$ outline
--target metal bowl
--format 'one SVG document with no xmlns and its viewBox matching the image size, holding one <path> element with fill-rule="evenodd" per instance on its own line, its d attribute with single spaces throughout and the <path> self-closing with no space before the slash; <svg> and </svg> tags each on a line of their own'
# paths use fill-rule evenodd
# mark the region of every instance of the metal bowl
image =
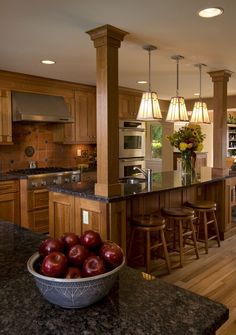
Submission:
<svg viewBox="0 0 236 335">
<path fill-rule="evenodd" d="M 35 271 L 35 267 L 40 257 L 39 253 L 35 253 L 28 259 L 27 266 L 28 270 L 33 276 L 35 280 L 37 286 L 39 290 L 45 299 L 54 304 L 64 308 L 82 308 L 90 305 L 100 300 L 107 295 L 110 290 L 114 284 L 116 279 L 119 272 L 125 264 L 125 258 L 122 264 L 116 268 L 110 271 L 100 275 L 92 277 L 75 279 L 71 279 L 55 278 L 44 276 Z"/>
</svg>

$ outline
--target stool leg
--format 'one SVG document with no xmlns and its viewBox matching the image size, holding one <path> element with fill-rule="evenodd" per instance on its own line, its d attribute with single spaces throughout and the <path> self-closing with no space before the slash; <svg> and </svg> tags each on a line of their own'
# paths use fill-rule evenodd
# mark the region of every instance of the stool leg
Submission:
<svg viewBox="0 0 236 335">
<path fill-rule="evenodd" d="M 151 250 L 150 237 L 150 233 L 148 230 L 146 233 L 146 272 L 149 273 L 150 273 L 150 269 L 151 255 L 150 256 Z"/>
<path fill-rule="evenodd" d="M 161 239 L 163 246 L 164 253 L 165 259 L 167 266 L 169 274 L 171 272 L 171 268 L 170 264 L 169 255 L 168 253 L 166 241 L 164 232 L 162 229 L 160 232 Z"/>
<path fill-rule="evenodd" d="M 220 239 L 218 226 L 216 218 L 215 211 L 212 212 L 212 213 L 214 221 L 214 223 L 216 234 L 218 245 L 219 248 L 220 246 Z"/>
<path fill-rule="evenodd" d="M 190 220 L 190 224 L 192 232 L 192 235 L 194 247 L 197 260 L 198 258 L 199 260 L 199 253 L 197 243 L 195 231 L 194 225 L 192 221 L 193 220 Z"/>
<path fill-rule="evenodd" d="M 180 255 L 180 266 L 183 267 L 183 230 L 182 221 L 183 220 L 179 221 L 179 248 L 180 250 L 179 249 Z"/>
<path fill-rule="evenodd" d="M 205 212 L 204 211 L 203 216 L 204 230 L 205 246 L 205 251 L 207 255 L 208 253 L 208 232 L 207 217 L 207 213 Z"/>
</svg>

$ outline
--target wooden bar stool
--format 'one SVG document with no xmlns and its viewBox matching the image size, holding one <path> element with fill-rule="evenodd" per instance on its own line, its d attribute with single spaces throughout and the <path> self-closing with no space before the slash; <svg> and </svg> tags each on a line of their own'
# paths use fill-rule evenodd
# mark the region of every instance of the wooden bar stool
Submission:
<svg viewBox="0 0 236 335">
<path fill-rule="evenodd" d="M 173 250 L 179 252 L 180 258 L 180 266 L 183 267 L 184 254 L 185 254 L 193 250 L 195 251 L 196 257 L 198 260 L 199 255 L 196 236 L 195 234 L 195 230 L 193 222 L 194 218 L 194 211 L 190 209 L 182 208 L 162 208 L 161 212 L 165 219 L 168 220 L 168 225 L 167 230 L 170 230 L 173 234 Z M 194 247 L 192 248 L 185 249 L 185 245 L 190 245 Z M 176 246 L 176 239 L 179 243 L 178 249 Z"/>
<path fill-rule="evenodd" d="M 154 214 L 146 215 L 142 215 L 134 217 L 131 222 L 131 232 L 128 250 L 128 256 L 130 256 L 132 248 L 134 242 L 135 232 L 139 231 L 146 234 L 146 272 L 150 274 L 151 270 L 151 250 L 163 247 L 164 256 L 169 274 L 171 270 L 169 258 L 166 241 L 164 232 L 165 228 L 165 219 L 158 214 Z M 151 244 L 151 234 L 156 232 L 156 243 Z M 142 256 L 141 254 L 136 257 Z"/>
<path fill-rule="evenodd" d="M 212 201 L 204 200 L 200 201 L 192 202 L 188 202 L 184 205 L 191 208 L 195 211 L 196 219 L 196 220 L 195 224 L 197 228 L 197 240 L 201 242 L 204 242 L 205 246 L 205 252 L 208 253 L 209 244 L 209 240 L 217 239 L 216 240 L 218 244 L 218 247 L 220 247 L 220 238 L 219 233 L 218 226 L 215 213 L 216 209 L 216 203 Z M 201 227 L 203 230 L 204 239 L 199 238 Z M 209 229 L 207 228 L 212 228 L 210 227 L 214 228 L 214 232 L 213 234 L 209 236 Z"/>
</svg>

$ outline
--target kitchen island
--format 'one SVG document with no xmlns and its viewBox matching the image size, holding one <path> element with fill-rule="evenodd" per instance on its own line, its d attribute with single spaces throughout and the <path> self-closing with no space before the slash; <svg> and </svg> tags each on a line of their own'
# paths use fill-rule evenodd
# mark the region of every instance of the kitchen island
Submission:
<svg viewBox="0 0 236 335">
<path fill-rule="evenodd" d="M 52 335 L 69 334 L 95 335 L 120 334 L 131 335 L 135 334 L 162 335 L 206 335 L 215 334 L 216 330 L 228 319 L 228 309 L 223 305 L 180 288 L 163 282 L 158 279 L 147 280 L 143 274 L 126 266 L 122 271 L 114 287 L 107 297 L 92 306 L 81 309 L 63 309 L 53 305 L 44 300 L 38 290 L 31 275 L 27 271 L 26 264 L 27 260 L 35 251 L 40 241 L 46 237 L 5 221 L 0 221 L 0 262 L 1 266 L 0 277 L 1 282 L 0 299 L 0 314 L 1 334 L 21 335 L 35 334 Z"/>
<path fill-rule="evenodd" d="M 231 176 L 227 177 L 212 176 L 210 168 L 205 168 L 200 177 L 193 179 L 183 178 L 180 172 L 176 171 L 154 173 L 151 185 L 148 185 L 145 181 L 135 184 L 121 183 L 122 190 L 120 195 L 107 198 L 94 194 L 94 182 L 82 182 L 71 184 L 67 184 L 57 185 L 50 187 L 49 202 L 49 232 L 51 236 L 59 236 L 64 232 L 70 230 L 74 231 L 78 234 L 87 229 L 93 229 L 99 231 L 104 239 L 112 239 L 126 250 L 127 243 L 130 233 L 129 222 L 137 215 L 147 214 L 158 211 L 163 207 L 180 207 L 187 201 L 205 200 L 205 199 L 214 201 L 217 205 L 217 209 L 216 213 L 221 239 L 223 239 L 230 235 L 235 229 L 233 221 L 231 218 L 231 194 L 234 184 L 231 185 L 232 181 L 236 184 L 236 177 Z"/>
</svg>

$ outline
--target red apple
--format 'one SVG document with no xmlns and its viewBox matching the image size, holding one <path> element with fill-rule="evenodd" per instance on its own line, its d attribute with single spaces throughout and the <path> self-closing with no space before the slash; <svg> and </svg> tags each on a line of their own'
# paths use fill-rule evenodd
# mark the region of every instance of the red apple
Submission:
<svg viewBox="0 0 236 335">
<path fill-rule="evenodd" d="M 73 246 L 69 249 L 68 255 L 67 253 L 67 257 L 69 261 L 69 262 L 77 266 L 81 266 L 82 265 L 84 261 L 89 255 L 88 249 L 84 246 L 79 244 L 77 244 Z"/>
<path fill-rule="evenodd" d="M 80 237 L 80 243 L 90 249 L 94 249 L 100 246 L 102 242 L 101 238 L 99 233 L 92 230 L 86 230 Z"/>
<path fill-rule="evenodd" d="M 98 256 L 91 256 L 84 260 L 82 271 L 82 276 L 85 277 L 90 277 L 102 274 L 105 272 L 105 264 L 103 260 Z"/>
<path fill-rule="evenodd" d="M 55 238 L 49 238 L 41 242 L 38 248 L 38 250 L 41 256 L 45 257 L 46 256 L 52 252 L 56 251 L 61 252 L 63 252 L 64 246 L 63 242 L 59 239 Z"/>
<path fill-rule="evenodd" d="M 51 253 L 45 257 L 42 263 L 41 269 L 41 273 L 46 276 L 53 277 L 63 277 L 63 276 L 67 270 L 67 266 L 68 262 L 66 257 L 63 253 L 59 252 L 53 252 Z"/>
<path fill-rule="evenodd" d="M 100 248 L 99 253 L 99 255 L 109 267 L 114 268 L 120 265 L 123 261 L 124 255 L 122 250 L 115 242 L 111 241 L 107 240 L 109 241 L 105 241 Z"/>
<path fill-rule="evenodd" d="M 66 246 L 68 249 L 77 244 L 79 244 L 79 239 L 78 235 L 74 234 L 76 233 L 71 232 L 67 232 L 62 235 L 64 236 L 61 236 L 61 239 L 65 242 Z"/>
<path fill-rule="evenodd" d="M 79 268 L 75 267 L 68 267 L 67 271 L 65 275 L 65 278 L 68 279 L 73 279 L 80 278 L 82 277 L 81 270 Z"/>
</svg>

